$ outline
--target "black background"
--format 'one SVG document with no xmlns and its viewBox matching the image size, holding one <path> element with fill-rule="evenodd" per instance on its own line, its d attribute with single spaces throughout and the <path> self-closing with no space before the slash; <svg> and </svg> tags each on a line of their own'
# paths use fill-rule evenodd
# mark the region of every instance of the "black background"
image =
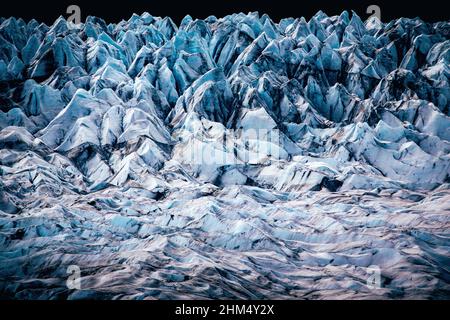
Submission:
<svg viewBox="0 0 450 320">
<path fill-rule="evenodd" d="M 383 320 L 398 316 L 402 319 L 413 319 L 421 316 L 432 319 L 446 314 L 450 305 L 449 301 L 385 301 L 292 301 L 223 301 L 92 301 L 0 301 L 0 307 L 3 314 L 10 314 L 15 319 L 38 318 L 65 320 L 66 319 L 89 319 L 154 320 L 195 320 L 199 319 L 206 320 L 216 319 L 225 320 L 284 320 L 293 319 L 297 320 L 336 319 L 356 320 L 375 319 Z M 230 305 L 237 304 L 269 304 L 274 305 L 275 316 L 253 315 L 240 316 L 236 315 L 231 316 L 210 314 L 206 319 L 201 316 L 175 316 L 175 308 L 183 304 L 190 306 L 206 306 L 218 308 L 220 304 Z"/>
<path fill-rule="evenodd" d="M 138 0 L 48 0 L 10 0 L 1 2 L 0 17 L 21 17 L 28 21 L 33 18 L 41 22 L 51 23 L 61 15 L 68 17 L 66 10 L 69 5 L 73 4 L 80 5 L 83 22 L 88 15 L 98 16 L 109 22 L 118 22 L 123 19 L 127 20 L 134 13 L 140 14 L 146 11 L 155 16 L 170 16 L 177 24 L 188 13 L 194 18 L 205 18 L 210 15 L 214 15 L 218 17 L 237 12 L 244 12 L 257 11 L 261 14 L 266 13 L 275 21 L 285 17 L 299 17 L 303 16 L 308 19 L 318 11 L 321 10 L 330 15 L 340 14 L 343 10 L 353 10 L 365 20 L 369 16 L 366 12 L 367 7 L 374 4 L 380 6 L 383 23 L 395 18 L 404 17 L 419 17 L 427 22 L 448 21 L 448 7 L 443 0 L 402 1 L 390 0 L 348 0 L 344 1 L 330 0 L 182 0 Z"/>
</svg>

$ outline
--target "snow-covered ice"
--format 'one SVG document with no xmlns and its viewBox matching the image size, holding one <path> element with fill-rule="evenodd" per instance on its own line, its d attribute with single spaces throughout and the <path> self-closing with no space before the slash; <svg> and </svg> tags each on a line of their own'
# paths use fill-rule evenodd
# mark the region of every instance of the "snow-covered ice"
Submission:
<svg viewBox="0 0 450 320">
<path fill-rule="evenodd" d="M 20 299 L 178 299 L 182 298 L 299 299 L 393 299 L 416 298 L 448 299 L 450 295 L 450 22 L 431 23 L 403 18 L 386 23 L 378 21 L 363 22 L 354 12 L 330 17 L 321 11 L 309 20 L 289 18 L 277 22 L 256 13 L 194 19 L 187 15 L 178 27 L 169 17 L 154 17 L 146 13 L 112 25 L 92 16 L 77 27 L 60 18 L 52 25 L 12 18 L 0 20 L 0 297 Z M 68 267 L 74 265 L 81 269 L 81 290 L 67 287 Z M 376 288 L 367 285 L 370 269 L 379 267 L 381 284 Z"/>
</svg>

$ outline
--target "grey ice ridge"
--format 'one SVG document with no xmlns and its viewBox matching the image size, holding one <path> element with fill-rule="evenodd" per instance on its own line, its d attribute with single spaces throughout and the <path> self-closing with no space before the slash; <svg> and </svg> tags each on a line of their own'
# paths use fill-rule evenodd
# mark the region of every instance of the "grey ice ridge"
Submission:
<svg viewBox="0 0 450 320">
<path fill-rule="evenodd" d="M 365 23 L 354 13 L 330 17 L 319 11 L 311 20 L 288 18 L 275 23 L 269 16 L 252 13 L 195 20 L 187 15 L 178 27 L 171 19 L 142 14 L 112 25 L 96 17 L 88 17 L 84 24 L 60 18 L 52 25 L 12 18 L 0 18 L 0 297 L 23 299 L 161 299 L 236 298 L 241 299 L 450 298 L 450 151 L 449 22 L 432 23 L 404 18 L 385 23 L 374 17 Z"/>
</svg>

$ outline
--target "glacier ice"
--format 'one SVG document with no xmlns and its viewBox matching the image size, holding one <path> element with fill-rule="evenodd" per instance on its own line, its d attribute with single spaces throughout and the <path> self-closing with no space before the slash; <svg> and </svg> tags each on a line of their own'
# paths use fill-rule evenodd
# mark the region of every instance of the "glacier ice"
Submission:
<svg viewBox="0 0 450 320">
<path fill-rule="evenodd" d="M 277 22 L 255 12 L 201 20 L 186 16 L 178 26 L 168 17 L 161 18 L 145 13 L 111 25 L 96 17 L 87 17 L 86 22 L 76 26 L 59 17 L 53 25 L 13 18 L 2 19 L 0 26 L 0 297 L 22 299 L 149 299 L 204 298 L 277 299 L 354 298 L 450 298 L 450 53 L 449 22 L 428 23 L 419 19 L 402 18 L 385 23 L 372 19 L 365 23 L 353 12 L 330 17 L 321 11 L 310 19 L 287 18 Z M 81 290 L 68 289 L 66 269 L 72 264 L 81 267 Z M 382 282 L 379 289 L 367 287 L 367 267 L 380 267 Z"/>
</svg>

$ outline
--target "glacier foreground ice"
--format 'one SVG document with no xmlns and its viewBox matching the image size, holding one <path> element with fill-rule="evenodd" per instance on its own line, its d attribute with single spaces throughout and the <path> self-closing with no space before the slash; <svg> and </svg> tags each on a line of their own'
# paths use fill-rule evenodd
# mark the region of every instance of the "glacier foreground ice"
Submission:
<svg viewBox="0 0 450 320">
<path fill-rule="evenodd" d="M 450 22 L 431 23 L 403 18 L 386 23 L 364 23 L 355 13 L 329 17 L 321 11 L 309 20 L 288 18 L 275 23 L 269 16 L 252 13 L 200 20 L 186 16 L 178 27 L 170 18 L 154 17 L 146 13 L 112 25 L 92 16 L 78 26 L 59 18 L 53 25 L 13 18 L 2 19 L 0 27 L 0 297 L 11 299 L 171 299 L 226 298 L 255 299 L 450 298 Z M 66 286 L 71 265 L 81 269 L 80 289 Z M 368 283 L 373 269 L 379 270 L 380 281 L 376 287 Z"/>
</svg>

